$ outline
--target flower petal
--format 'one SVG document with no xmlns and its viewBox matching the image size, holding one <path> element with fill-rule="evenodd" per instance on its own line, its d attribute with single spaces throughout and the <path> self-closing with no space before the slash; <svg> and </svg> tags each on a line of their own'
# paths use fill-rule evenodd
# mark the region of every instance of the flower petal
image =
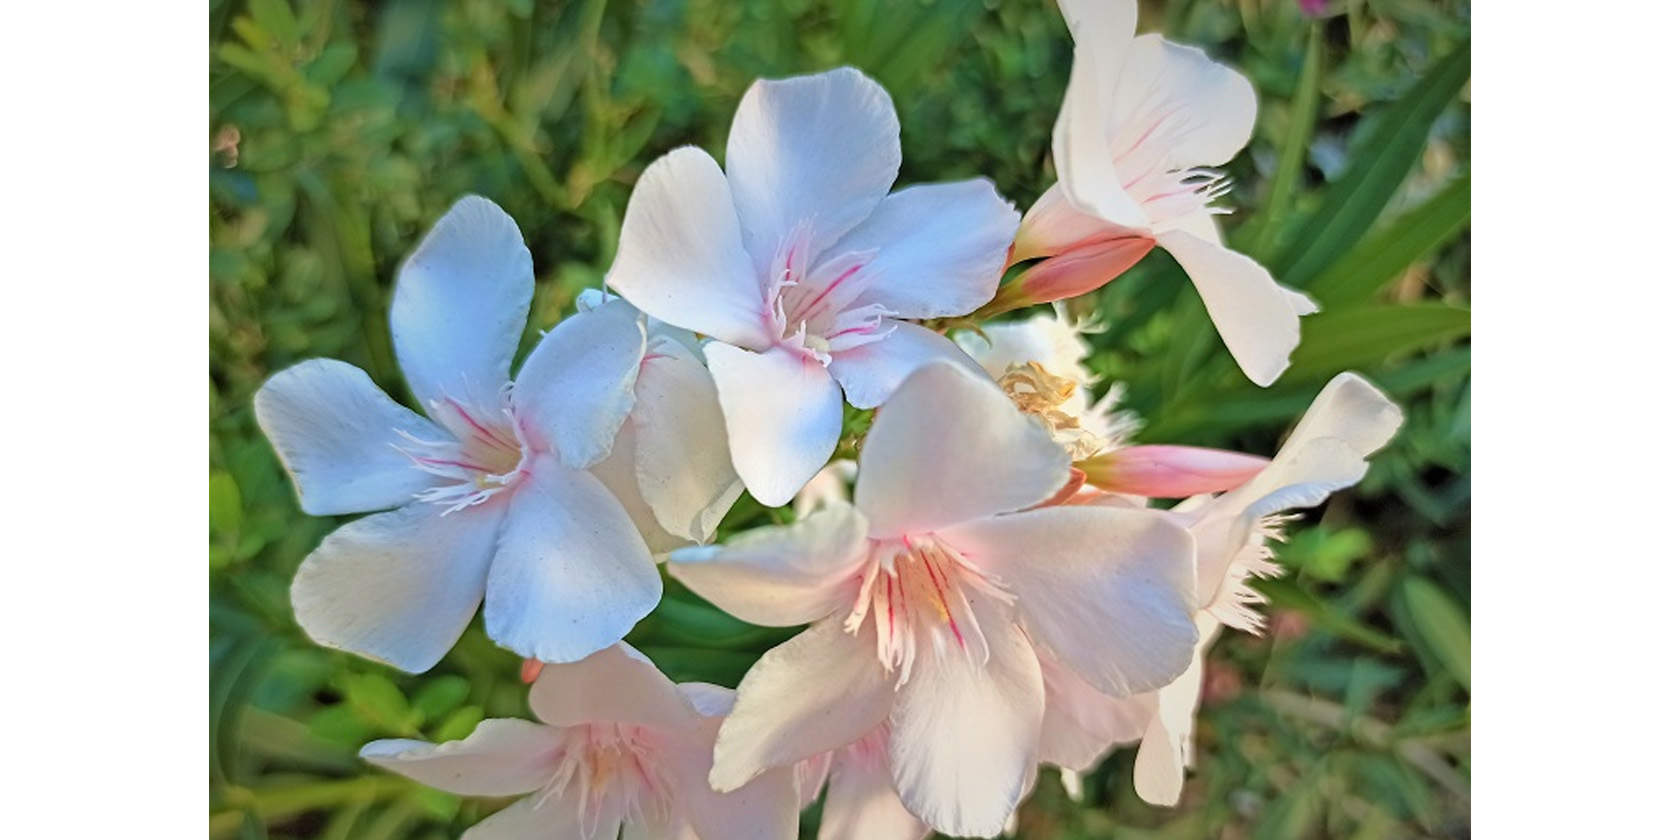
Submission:
<svg viewBox="0 0 1680 840">
<path fill-rule="evenodd" d="M 552 662 L 574 662 L 615 643 L 655 607 L 661 595 L 661 581 L 651 555 L 622 506 L 596 478 L 545 456 L 536 458 L 522 484 L 516 488 L 490 570 L 484 620 L 491 639 L 521 655 Z"/>
<path fill-rule="evenodd" d="M 574 840 L 612 840 L 618 836 L 620 817 L 617 813 L 602 813 L 597 818 L 589 819 L 590 811 L 581 799 L 583 787 L 570 784 L 564 791 L 553 796 L 532 795 L 515 802 L 481 821 L 462 834 L 461 840 L 551 840 L 562 837 Z"/>
<path fill-rule="evenodd" d="M 1118 226 L 1074 206 L 1066 190 L 1059 181 L 1046 190 L 1027 211 L 1017 232 L 1011 258 L 1017 261 L 1059 254 L 1083 244 L 1094 244 L 1104 240 L 1128 235 L 1128 228 Z"/>
<path fill-rule="evenodd" d="M 1117 171 L 1108 133 L 1127 50 L 1136 28 L 1136 4 L 1064 0 L 1060 4 L 1076 45 L 1068 84 L 1052 133 L 1052 157 L 1061 188 L 1073 207 L 1118 226 L 1140 228 L 1148 225 L 1148 214 L 1126 191 Z"/>
<path fill-rule="evenodd" d="M 543 338 L 526 360 L 511 390 L 515 416 L 534 446 L 540 450 L 552 450 L 566 466 L 581 470 L 605 458 L 634 403 L 633 389 L 645 345 L 645 331 L 635 310 L 621 303 L 575 314 L 563 320 Z"/>
<path fill-rule="evenodd" d="M 1327 383 L 1304 414 L 1280 451 L 1280 457 L 1289 454 L 1307 442 L 1317 438 L 1333 438 L 1344 441 L 1361 456 L 1369 457 L 1388 443 L 1403 423 L 1403 416 L 1400 408 L 1367 380 L 1352 372 L 1343 372 Z"/>
<path fill-rule="evenodd" d="M 757 80 L 742 97 L 729 132 L 726 155 L 728 178 L 749 253 L 760 272 L 766 272 L 782 240 L 801 223 L 810 224 L 812 254 L 826 250 L 873 211 L 896 179 L 901 159 L 898 122 L 888 91 L 853 67 L 841 67 L 826 72 L 777 80 Z"/>
<path fill-rule="evenodd" d="M 985 372 L 973 359 L 950 340 L 920 325 L 903 322 L 890 322 L 890 332 L 880 340 L 833 354 L 829 372 L 840 384 L 848 401 L 854 406 L 867 409 L 879 406 L 916 369 L 933 360 L 945 359 L 984 377 Z"/>
<path fill-rule="evenodd" d="M 730 193 L 730 184 L 709 155 L 696 147 L 682 147 L 664 155 L 646 168 L 633 189 L 626 210 L 617 255 L 607 276 L 607 285 L 639 309 L 660 320 L 740 346 L 762 350 L 770 342 L 763 320 L 766 305 L 760 276 L 743 249 L 741 229 Z"/>
<path fill-rule="evenodd" d="M 726 428 L 714 382 L 701 361 L 679 342 L 658 335 L 651 340 L 635 388 L 637 405 L 629 421 L 636 431 L 635 476 L 642 495 L 665 530 L 695 543 L 710 540 L 721 520 L 745 488 L 730 462 Z"/>
<path fill-rule="evenodd" d="M 1195 713 L 1199 705 L 1204 671 L 1204 654 L 1221 628 L 1219 621 L 1206 612 L 1198 613 L 1196 623 L 1202 639 L 1186 672 L 1156 693 L 1156 709 L 1143 736 L 1134 766 L 1134 787 L 1143 801 L 1162 806 L 1176 805 L 1182 791 L 1184 770 L 1192 762 Z"/>
<path fill-rule="evenodd" d="M 335 529 L 301 564 L 291 586 L 291 599 L 298 622 L 311 639 L 325 647 L 346 650 L 412 673 L 429 669 L 450 649 L 472 618 L 482 598 L 492 550 L 505 512 L 495 501 L 446 514 L 436 505 L 417 501 L 397 510 L 370 515 Z"/>
<path fill-rule="evenodd" d="M 932 829 L 908 811 L 894 789 L 883 746 L 877 737 L 838 752 L 830 774 L 818 840 L 922 840 Z"/>
<path fill-rule="evenodd" d="M 467 738 L 437 744 L 411 739 L 392 739 L 373 741 L 361 748 L 360 757 L 376 765 L 438 789 L 465 796 L 511 796 L 531 792 L 543 786 L 555 772 L 564 733 L 552 727 L 517 719 L 489 719 L 481 721 Z"/>
<path fill-rule="evenodd" d="M 1098 690 L 1119 697 L 1160 687 L 1181 674 L 1190 661 L 1197 639 L 1193 618 L 1195 610 L 1194 543 L 1189 533 L 1163 512 L 1099 506 L 1057 506 L 973 521 L 941 531 L 941 536 L 979 568 L 995 576 L 1016 595 L 1021 620 L 1034 639 Z"/>
<path fill-rule="evenodd" d="M 1209 58 L 1201 49 L 1174 43 L 1152 33 L 1135 37 L 1125 52 L 1124 65 L 1117 80 L 1109 125 L 1110 148 L 1117 157 L 1144 158 L 1168 169 L 1221 165 L 1231 160 L 1250 141 L 1259 106 L 1253 86 L 1242 74 Z"/>
<path fill-rule="evenodd" d="M 706 359 L 718 390 L 733 465 L 753 498 L 770 507 L 786 504 L 827 461 L 838 441 L 842 418 L 841 389 L 820 362 L 778 346 L 760 354 L 714 341 L 705 346 Z"/>
<path fill-rule="evenodd" d="M 884 537 L 930 531 L 975 518 L 1028 507 L 1047 498 L 1068 481 L 1069 457 L 1040 424 L 1020 412 L 995 384 L 956 365 L 940 361 L 919 367 L 880 408 L 861 450 L 854 499 L 870 522 L 871 536 Z"/>
<path fill-rule="evenodd" d="M 510 365 L 524 327 L 534 287 L 532 260 L 515 221 L 488 199 L 470 195 L 458 200 L 430 231 L 400 268 L 392 301 L 390 318 L 395 355 L 413 392 L 430 414 L 433 403 L 450 398 L 482 410 L 500 407 L 500 390 L 509 379 Z"/>
<path fill-rule="evenodd" d="M 1173 255 L 1190 278 L 1228 349 L 1248 378 L 1262 386 L 1271 385 L 1288 366 L 1289 357 L 1300 340 L 1299 316 L 1294 301 L 1259 263 L 1216 242 L 1206 240 L 1180 230 L 1159 231 L 1156 241 Z"/>
<path fill-rule="evenodd" d="M 1076 466 L 1085 473 L 1088 483 L 1110 492 L 1158 498 L 1185 498 L 1201 494 L 1228 490 L 1253 478 L 1269 463 L 1268 459 L 1242 453 L 1201 447 L 1170 445 L 1141 445 L 1122 447 L 1080 462 Z"/>
<path fill-rule="evenodd" d="M 587 723 L 611 722 L 663 728 L 678 733 L 687 732 L 696 725 L 699 716 L 682 692 L 646 657 L 626 643 L 618 642 L 575 662 L 545 665 L 530 691 L 529 702 L 538 719 L 553 727 L 564 727 Z"/>
<path fill-rule="evenodd" d="M 626 422 L 620 429 L 608 457 L 589 468 L 589 472 L 619 501 L 653 555 L 657 556 L 666 554 L 690 542 L 669 532 L 660 523 L 654 511 L 644 497 L 636 479 L 636 463 L 639 442 L 632 423 Z"/>
<path fill-rule="evenodd" d="M 791 765 L 809 757 L 851 743 L 882 722 L 889 713 L 894 695 L 886 673 L 876 657 L 873 628 L 866 623 L 855 637 L 842 630 L 840 618 L 830 618 L 813 625 L 799 635 L 765 653 L 744 676 L 737 691 L 736 705 L 719 730 L 710 777 L 713 788 L 726 791 L 737 788 L 768 768 Z"/>
<path fill-rule="evenodd" d="M 685 815 L 699 837 L 750 840 L 783 840 L 797 836 L 799 805 L 791 766 L 771 769 L 730 793 L 719 793 L 708 783 L 708 776 L 712 763 L 712 751 L 720 721 L 709 719 L 699 723 L 689 738 L 673 743 L 665 759 L 676 778 L 675 794 Z"/>
<path fill-rule="evenodd" d="M 1100 692 L 1052 656 L 1040 655 L 1040 664 L 1045 679 L 1046 705 L 1040 744 L 1039 760 L 1082 772 L 1088 770 L 1115 745 L 1140 739 L 1153 717 L 1155 706 L 1155 694 L 1147 693 L 1120 699 Z"/>
<path fill-rule="evenodd" d="M 986 598 L 973 602 L 986 633 L 990 656 L 984 664 L 976 664 L 966 655 L 919 657 L 894 702 L 890 719 L 889 760 L 896 789 L 907 810 L 940 832 L 952 835 L 990 836 L 1000 832 L 1024 793 L 1035 767 L 1044 703 L 1044 685 L 1037 657 L 1023 632 Z"/>
<path fill-rule="evenodd" d="M 437 483 L 437 478 L 421 470 L 397 447 L 404 442 L 402 432 L 426 440 L 448 440 L 448 433 L 391 400 L 361 369 L 337 360 L 313 359 L 297 364 L 270 377 L 252 399 L 257 421 L 294 483 L 302 510 L 316 516 L 363 512 L 393 507 L 410 501 L 418 493 Z"/>
<path fill-rule="evenodd" d="M 966 181 L 912 186 L 893 192 L 864 220 L 833 247 L 836 252 L 875 252 L 867 267 L 870 283 L 857 300 L 857 304 L 879 304 L 905 320 L 969 314 L 991 299 L 996 291 L 1020 216 L 987 179 L 979 178 Z"/>
<path fill-rule="evenodd" d="M 848 604 L 856 592 L 858 567 L 866 558 L 868 522 L 848 503 L 836 502 L 790 525 L 759 528 L 736 537 L 727 544 L 685 548 L 672 553 L 667 565 L 670 575 L 733 616 L 764 626 L 793 626 L 821 619 Z"/>
</svg>

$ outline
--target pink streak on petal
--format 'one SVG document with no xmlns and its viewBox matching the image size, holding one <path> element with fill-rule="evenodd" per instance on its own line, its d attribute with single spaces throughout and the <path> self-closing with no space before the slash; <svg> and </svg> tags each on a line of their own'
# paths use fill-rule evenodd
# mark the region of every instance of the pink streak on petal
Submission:
<svg viewBox="0 0 1680 840">
<path fill-rule="evenodd" d="M 1269 463 L 1268 459 L 1242 453 L 1201 447 L 1166 445 L 1143 445 L 1123 448 L 1079 463 L 1091 484 L 1109 492 L 1160 498 L 1184 498 L 1201 494 L 1229 490 L 1251 479 Z"/>
</svg>

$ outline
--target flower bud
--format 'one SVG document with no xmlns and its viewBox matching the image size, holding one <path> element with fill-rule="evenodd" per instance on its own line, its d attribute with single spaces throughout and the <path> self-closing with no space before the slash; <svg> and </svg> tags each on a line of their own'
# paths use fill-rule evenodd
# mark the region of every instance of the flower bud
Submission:
<svg viewBox="0 0 1680 840">
<path fill-rule="evenodd" d="M 1247 454 L 1200 447 L 1165 445 L 1140 445 L 1120 448 L 1079 462 L 1078 468 L 1084 471 L 1088 483 L 1109 492 L 1160 498 L 1185 498 L 1205 493 L 1227 491 L 1251 479 L 1269 463 L 1268 459 Z"/>
<path fill-rule="evenodd" d="M 994 300 L 978 312 L 976 316 L 990 316 L 1036 304 L 1052 302 L 1082 295 L 1098 289 L 1136 264 L 1155 247 L 1155 240 L 1145 236 L 1121 236 L 1082 244 L 1037 263 L 1002 286 Z"/>
</svg>

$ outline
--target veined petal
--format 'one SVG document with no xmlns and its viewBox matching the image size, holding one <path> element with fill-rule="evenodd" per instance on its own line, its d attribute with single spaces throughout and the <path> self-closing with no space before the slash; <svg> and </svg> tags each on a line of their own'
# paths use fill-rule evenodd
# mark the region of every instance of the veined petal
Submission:
<svg viewBox="0 0 1680 840">
<path fill-rule="evenodd" d="M 628 423 L 636 430 L 635 476 L 642 495 L 665 530 L 693 542 L 709 541 L 721 520 L 745 488 L 730 462 L 725 424 L 715 384 L 703 364 L 680 343 L 663 335 L 652 338 L 635 387 L 637 406 Z"/>
<path fill-rule="evenodd" d="M 778 346 L 760 354 L 716 341 L 704 347 L 724 418 L 732 463 L 749 492 L 761 503 L 773 507 L 786 504 L 827 461 L 838 441 L 842 420 L 841 389 L 820 362 Z"/>
<path fill-rule="evenodd" d="M 1060 181 L 1045 191 L 1028 210 L 1016 235 L 1012 257 L 1016 261 L 1059 254 L 1085 243 L 1092 243 L 1128 235 L 1132 229 L 1115 225 L 1074 205 Z"/>
<path fill-rule="evenodd" d="M 633 308 L 618 302 L 565 318 L 547 334 L 527 358 L 511 390 L 515 417 L 538 450 L 552 450 L 567 467 L 581 470 L 605 458 L 634 403 L 633 389 L 645 345 L 645 330 Z"/>
<path fill-rule="evenodd" d="M 559 837 L 578 840 L 611 840 L 619 836 L 620 814 L 604 813 L 591 820 L 591 811 L 581 799 L 583 786 L 571 785 L 554 796 L 531 795 L 511 804 L 475 825 L 462 834 L 462 840 L 552 840 Z"/>
<path fill-rule="evenodd" d="M 1118 158 L 1139 157 L 1155 160 L 1168 169 L 1221 165 L 1232 159 L 1250 141 L 1259 106 L 1253 85 L 1237 71 L 1211 60 L 1201 49 L 1174 43 L 1153 33 L 1137 36 L 1128 47 L 1116 84 L 1108 131 L 1111 152 Z"/>
<path fill-rule="evenodd" d="M 614 722 L 661 728 L 680 733 L 689 731 L 698 723 L 699 715 L 682 692 L 650 661 L 627 643 L 617 642 L 576 662 L 546 665 L 531 688 L 529 702 L 538 718 L 554 728 L 594 722 Z"/>
<path fill-rule="evenodd" d="M 920 657 L 894 702 L 890 719 L 889 758 L 894 784 L 906 809 L 937 830 L 950 835 L 990 836 L 1000 832 L 1021 798 L 1035 764 L 1044 706 L 1044 684 L 1037 657 L 1026 637 L 990 599 L 973 601 L 987 638 L 990 656 L 983 664 L 963 655 Z"/>
<path fill-rule="evenodd" d="M 359 756 L 373 764 L 438 789 L 465 796 L 510 796 L 531 792 L 543 786 L 554 773 L 564 734 L 555 728 L 519 719 L 489 719 L 481 721 L 467 738 L 437 744 L 411 739 L 390 739 L 371 742 L 361 749 Z"/>
<path fill-rule="evenodd" d="M 656 556 L 666 554 L 689 543 L 689 541 L 668 532 L 659 521 L 654 511 L 643 495 L 636 477 L 636 465 L 639 441 L 633 423 L 626 422 L 620 429 L 607 458 L 590 467 L 589 471 L 621 504 L 652 554 Z"/>
<path fill-rule="evenodd" d="M 1196 645 L 1194 545 L 1191 534 L 1162 512 L 1099 506 L 1057 506 L 972 521 L 941 531 L 941 536 L 977 567 L 995 576 L 1015 595 L 1022 622 L 1034 639 L 1100 691 L 1119 697 L 1164 686 L 1186 669 Z"/>
<path fill-rule="evenodd" d="M 257 421 L 293 482 L 302 510 L 313 515 L 332 515 L 382 509 L 401 505 L 437 482 L 438 478 L 420 469 L 398 447 L 405 434 L 426 440 L 448 440 L 448 433 L 391 400 L 363 371 L 344 362 L 315 358 L 297 364 L 270 377 L 252 399 Z"/>
<path fill-rule="evenodd" d="M 760 350 L 769 345 L 761 277 L 743 249 L 741 231 L 728 181 L 711 157 L 696 147 L 682 147 L 664 155 L 646 168 L 633 189 L 625 213 L 618 253 L 607 277 L 607 284 L 639 309 L 660 320 L 743 347 Z"/>
<path fill-rule="evenodd" d="M 979 178 L 965 181 L 907 187 L 889 194 L 871 214 L 833 246 L 836 252 L 875 252 L 868 265 L 869 285 L 856 300 L 858 304 L 879 304 L 905 320 L 960 315 L 972 312 L 994 297 L 1020 216 L 987 179 Z"/>
<path fill-rule="evenodd" d="M 1155 712 L 1143 736 L 1134 766 L 1134 786 L 1141 799 L 1152 804 L 1164 806 L 1176 805 L 1182 791 L 1184 771 L 1192 762 L 1194 720 L 1201 696 L 1206 651 L 1219 631 L 1220 623 L 1207 612 L 1198 613 L 1196 623 L 1202 637 L 1188 671 L 1157 692 Z"/>
<path fill-rule="evenodd" d="M 1069 457 L 1040 424 L 1020 412 L 994 383 L 952 363 L 937 361 L 918 368 L 880 408 L 861 451 L 854 499 L 870 523 L 871 536 L 887 537 L 931 531 L 971 519 L 1028 507 L 1049 497 L 1067 482 Z"/>
<path fill-rule="evenodd" d="M 777 80 L 758 80 L 743 94 L 729 133 L 726 155 L 728 180 L 754 266 L 766 273 L 782 238 L 803 222 L 811 225 L 811 253 L 824 252 L 875 209 L 896 179 L 901 159 L 899 123 L 886 89 L 854 68 L 841 67 L 826 72 Z"/>
<path fill-rule="evenodd" d="M 1149 218 L 1141 205 L 1127 193 L 1116 169 L 1108 133 L 1126 52 L 1136 28 L 1136 3 L 1103 3 L 1092 0 L 1064 0 L 1060 5 L 1075 43 L 1069 82 L 1052 133 L 1052 157 L 1061 188 L 1074 208 L 1112 224 L 1132 228 L 1146 228 Z"/>
<path fill-rule="evenodd" d="M 876 408 L 916 369 L 933 360 L 944 359 L 984 376 L 984 371 L 973 359 L 950 340 L 920 325 L 892 320 L 883 327 L 890 331 L 880 340 L 833 354 L 829 372 L 840 384 L 848 401 L 859 408 Z"/>
<path fill-rule="evenodd" d="M 843 631 L 839 616 L 818 622 L 797 636 L 765 653 L 748 671 L 739 686 L 735 707 L 724 721 L 718 735 L 709 781 L 716 790 L 734 790 L 770 767 L 785 766 L 853 742 L 887 718 L 894 696 L 888 677 L 876 657 L 874 634 L 867 622 L 855 637 Z"/>
<path fill-rule="evenodd" d="M 1295 302 L 1259 263 L 1216 242 L 1209 241 L 1178 229 L 1158 232 L 1157 242 L 1171 253 L 1190 278 L 1228 349 L 1247 377 L 1261 386 L 1271 385 L 1287 367 L 1290 355 L 1300 341 L 1300 327 Z"/>
<path fill-rule="evenodd" d="M 654 608 L 661 595 L 661 581 L 651 555 L 622 506 L 600 482 L 587 472 L 570 469 L 551 457 L 537 457 L 509 505 L 508 519 L 490 567 L 484 620 L 491 639 L 519 654 L 549 662 L 573 662 L 615 643 Z"/>
<path fill-rule="evenodd" d="M 298 622 L 312 640 L 326 647 L 346 650 L 415 674 L 430 668 L 451 648 L 473 616 L 483 595 L 492 550 L 506 509 L 495 501 L 446 514 L 436 505 L 416 501 L 398 510 L 370 515 L 335 529 L 302 563 L 291 586 L 291 599 Z"/>
<path fill-rule="evenodd" d="M 708 782 L 713 749 L 720 721 L 710 717 L 698 723 L 687 738 L 676 739 L 665 757 L 677 780 L 675 794 L 680 801 L 682 811 L 700 838 L 724 838 L 746 840 L 783 840 L 797 836 L 799 805 L 791 767 L 771 769 L 735 790 L 725 793 L 714 790 Z"/>
<path fill-rule="evenodd" d="M 508 381 L 511 362 L 522 334 L 534 288 L 531 256 L 513 219 L 490 200 L 470 195 L 458 200 L 430 231 L 399 270 L 390 315 L 395 354 L 413 392 L 430 414 L 434 403 L 450 399 L 482 409 L 500 406 L 500 389 Z"/>
<path fill-rule="evenodd" d="M 1040 761 L 1083 772 L 1089 769 L 1117 744 L 1138 741 L 1154 716 L 1156 701 L 1152 692 L 1120 699 L 1100 692 L 1051 655 L 1042 654 L 1039 661 L 1045 681 L 1046 705 L 1039 750 Z"/>
<path fill-rule="evenodd" d="M 874 737 L 838 752 L 831 771 L 817 840 L 920 840 L 931 833 L 931 828 L 906 810 L 892 786 L 892 780 L 882 739 Z"/>
<path fill-rule="evenodd" d="M 666 565 L 670 575 L 730 614 L 755 624 L 770 626 L 792 626 L 817 620 L 848 604 L 855 595 L 858 568 L 866 558 L 868 522 L 851 505 L 838 501 L 790 525 L 759 528 L 741 535 L 727 544 L 678 549 Z"/>
</svg>

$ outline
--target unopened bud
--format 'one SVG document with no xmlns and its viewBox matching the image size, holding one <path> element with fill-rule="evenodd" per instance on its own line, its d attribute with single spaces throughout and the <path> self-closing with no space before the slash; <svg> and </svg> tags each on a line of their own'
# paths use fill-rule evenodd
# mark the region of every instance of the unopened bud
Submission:
<svg viewBox="0 0 1680 840">
<path fill-rule="evenodd" d="M 1269 463 L 1268 459 L 1242 453 L 1201 447 L 1166 445 L 1140 445 L 1125 447 L 1098 455 L 1077 463 L 1090 484 L 1109 492 L 1160 498 L 1186 498 L 1202 494 L 1229 490 L 1251 479 Z"/>
<path fill-rule="evenodd" d="M 1028 306 L 1067 299 L 1095 291 L 1135 265 L 1155 247 L 1155 240 L 1144 236 L 1121 236 L 1082 244 L 1037 263 L 1018 276 L 1002 285 L 993 301 L 975 314 L 988 317 Z"/>
</svg>

